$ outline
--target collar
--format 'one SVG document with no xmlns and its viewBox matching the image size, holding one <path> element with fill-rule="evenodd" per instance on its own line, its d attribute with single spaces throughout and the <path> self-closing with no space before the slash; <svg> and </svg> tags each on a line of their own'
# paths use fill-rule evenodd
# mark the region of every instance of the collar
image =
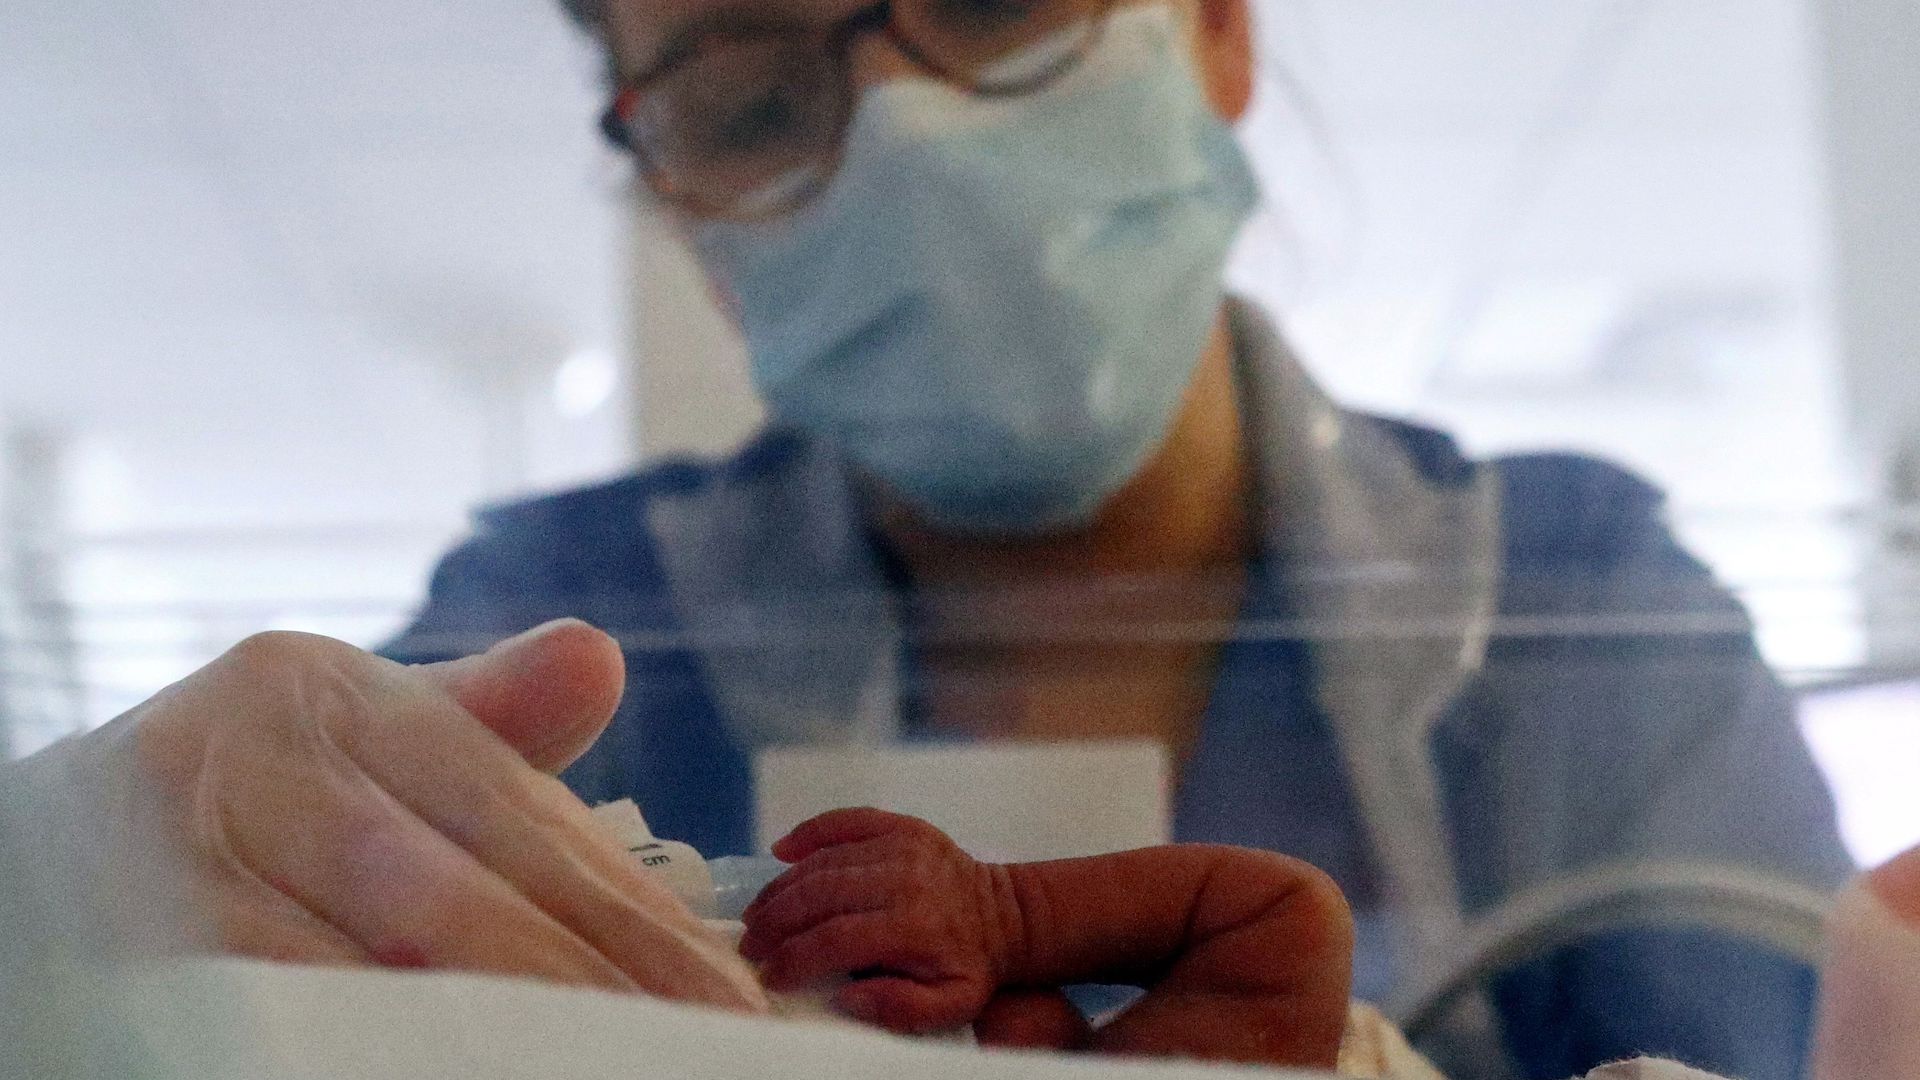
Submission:
<svg viewBox="0 0 1920 1080">
<path fill-rule="evenodd" d="M 1265 497 L 1263 531 L 1277 582 L 1299 622 L 1286 630 L 1309 638 L 1317 700 L 1334 733 L 1394 907 L 1406 915 L 1407 945 L 1421 949 L 1452 940 L 1461 918 L 1441 790 L 1429 748 L 1433 727 L 1485 658 L 1501 569 L 1498 486 L 1491 471 L 1456 458 L 1444 477 L 1419 460 L 1391 426 L 1343 411 L 1326 398 L 1257 309 L 1236 300 L 1229 309 L 1239 354 L 1243 412 Z"/>
</svg>

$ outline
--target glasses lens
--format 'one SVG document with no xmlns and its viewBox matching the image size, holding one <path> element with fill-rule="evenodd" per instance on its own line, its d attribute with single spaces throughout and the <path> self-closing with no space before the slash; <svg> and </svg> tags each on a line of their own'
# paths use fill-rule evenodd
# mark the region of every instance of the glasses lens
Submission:
<svg viewBox="0 0 1920 1080">
<path fill-rule="evenodd" d="M 896 0 L 893 10 L 897 31 L 942 72 L 979 90 L 1005 92 L 1026 89 L 1053 78 L 1079 60 L 1097 36 L 1110 0 Z"/>
<path fill-rule="evenodd" d="M 689 60 L 654 80 L 636 102 L 629 123 L 633 139 L 662 191 L 723 213 L 753 216 L 776 212 L 807 200 L 828 177 L 847 115 L 847 80 L 838 56 L 818 37 L 758 35 L 711 37 Z"/>
</svg>

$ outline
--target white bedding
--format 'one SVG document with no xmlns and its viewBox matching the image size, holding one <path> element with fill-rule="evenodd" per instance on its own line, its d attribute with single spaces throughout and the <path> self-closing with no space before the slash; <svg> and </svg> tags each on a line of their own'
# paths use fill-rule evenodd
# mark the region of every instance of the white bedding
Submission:
<svg viewBox="0 0 1920 1080">
<path fill-rule="evenodd" d="M 518 1080 L 607 1080 L 656 1077 L 662 1080 L 893 1080 L 1219 1080 L 1222 1076 L 1310 1077 L 1316 1074 L 997 1052 L 907 1040 L 853 1027 L 738 1017 L 652 1000 L 491 977 L 285 967 L 240 960 L 209 960 L 167 966 L 120 982 L 112 1004 L 160 1068 L 155 1080 Z"/>
<path fill-rule="evenodd" d="M 493 977 L 366 970 L 330 970 L 223 959 L 170 964 L 116 979 L 97 1001 L 108 1024 L 131 1036 L 151 1080 L 615 1080 L 646 1077 L 664 1080 L 1097 1080 L 1220 1080 L 1237 1076 L 1275 1080 L 1324 1080 L 1334 1074 L 990 1051 L 944 1043 L 908 1040 L 856 1027 L 733 1016 L 656 1000 Z M 1715 1080 L 1705 1074 L 1664 1063 L 1643 1061 L 1599 1070 L 1590 1080 Z M 1424 1080 L 1428 1072 L 1399 1072 L 1383 1061 L 1382 1080 Z"/>
</svg>

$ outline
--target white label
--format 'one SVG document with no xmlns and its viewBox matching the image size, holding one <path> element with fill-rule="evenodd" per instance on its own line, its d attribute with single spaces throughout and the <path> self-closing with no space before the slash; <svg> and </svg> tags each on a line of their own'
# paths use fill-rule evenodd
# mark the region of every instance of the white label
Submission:
<svg viewBox="0 0 1920 1080">
<path fill-rule="evenodd" d="M 1171 835 L 1170 776 L 1165 749 L 1153 741 L 934 746 L 772 748 L 755 757 L 757 843 L 764 850 L 802 821 L 830 809 L 866 805 L 919 817 L 934 823 L 975 856 L 996 861 L 1028 861 L 1082 856 L 1168 843 Z"/>
<path fill-rule="evenodd" d="M 707 913 L 712 906 L 714 888 L 709 868 L 703 857 L 688 844 L 655 838 L 635 802 L 624 799 L 593 807 L 591 812 L 595 822 L 607 836 L 625 848 L 638 866 L 672 891 L 695 912 Z"/>
</svg>

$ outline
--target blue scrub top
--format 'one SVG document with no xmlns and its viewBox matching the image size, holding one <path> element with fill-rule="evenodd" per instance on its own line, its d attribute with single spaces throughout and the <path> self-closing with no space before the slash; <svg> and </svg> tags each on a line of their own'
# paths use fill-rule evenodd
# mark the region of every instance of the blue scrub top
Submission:
<svg viewBox="0 0 1920 1080">
<path fill-rule="evenodd" d="M 1355 745 L 1340 734 L 1376 698 L 1396 712 L 1401 683 L 1440 692 L 1417 746 L 1434 776 L 1436 872 L 1466 920 L 1555 877 L 1626 860 L 1679 859 L 1730 864 L 1825 888 L 1852 872 L 1837 837 L 1831 801 L 1794 726 L 1791 700 L 1759 660 L 1741 609 L 1669 535 L 1655 490 L 1619 469 L 1575 455 L 1535 455 L 1474 463 L 1440 433 L 1326 406 L 1259 325 L 1238 324 L 1251 436 L 1264 453 L 1264 498 L 1285 507 L 1270 526 L 1175 804 L 1177 837 L 1274 849 L 1318 864 L 1346 888 L 1360 925 L 1356 991 L 1379 1000 L 1403 974 L 1393 868 L 1409 865 L 1369 818 Z M 762 744 L 846 740 L 848 723 L 891 723 L 894 737 L 914 737 L 914 659 L 899 613 L 912 596 L 862 515 L 841 461 L 800 434 L 774 429 L 727 461 L 674 461 L 608 484 L 495 509 L 436 570 L 426 608 L 386 654 L 411 663 L 462 656 L 553 617 L 583 617 L 621 638 L 629 669 L 628 695 L 604 738 L 563 777 L 588 801 L 635 798 L 657 830 L 715 855 L 752 849 L 751 752 Z M 1499 976 L 1489 989 L 1501 1036 L 1520 1076 L 1561 1079 L 1632 1054 L 1655 1053 L 1749 1080 L 1789 1080 L 1803 1074 L 1815 989 L 1813 972 L 1766 947 L 1695 927 L 1628 929 L 1593 935 Z M 1333 613 L 1335 632 L 1369 609 L 1415 625 L 1428 610 L 1448 614 L 1423 641 L 1366 641 L 1344 653 L 1317 637 L 1312 616 Z M 1382 568 L 1413 568 L 1419 608 L 1316 600 L 1329 585 L 1375 587 Z M 1452 613 L 1471 610 L 1478 584 L 1426 586 L 1467 564 L 1484 567 L 1489 636 L 1453 629 Z M 1358 579 L 1315 551 L 1370 550 Z M 1470 1063 L 1450 1061 L 1460 1080 L 1479 1075 Z M 1365 682 L 1377 654 L 1385 681 Z"/>
</svg>

